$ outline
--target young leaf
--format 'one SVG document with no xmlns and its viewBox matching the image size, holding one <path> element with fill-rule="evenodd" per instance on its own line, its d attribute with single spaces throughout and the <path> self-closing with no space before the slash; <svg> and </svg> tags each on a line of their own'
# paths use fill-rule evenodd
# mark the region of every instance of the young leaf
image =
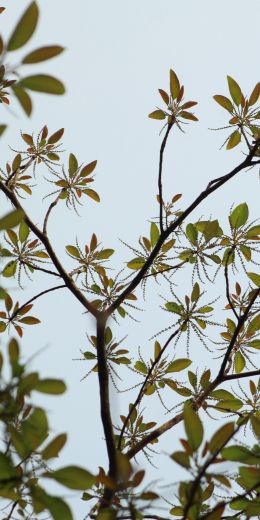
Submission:
<svg viewBox="0 0 260 520">
<path fill-rule="evenodd" d="M 64 51 L 64 48 L 60 46 L 56 45 L 52 46 L 48 46 L 39 48 L 34 51 L 31 52 L 24 57 L 22 61 L 23 64 L 32 64 L 44 61 L 54 57 L 58 55 Z"/>
<path fill-rule="evenodd" d="M 220 95 L 214 95 L 213 97 L 216 102 L 221 106 L 227 110 L 228 112 L 233 113 L 233 107 L 232 103 L 229 99 L 224 96 Z"/>
<path fill-rule="evenodd" d="M 189 444 L 193 451 L 197 451 L 201 444 L 203 439 L 203 426 L 201 421 L 197 413 L 191 407 L 190 403 L 186 403 L 184 407 L 184 423 L 185 429 Z"/>
<path fill-rule="evenodd" d="M 229 150 L 235 147 L 240 143 L 241 139 L 241 135 L 239 131 L 237 130 L 235 130 L 231 135 L 227 143 L 226 148 L 228 150 Z"/>
<path fill-rule="evenodd" d="M 240 88 L 236 81 L 231 77 L 229 76 L 227 76 L 228 84 L 230 93 L 233 100 L 238 107 L 241 103 L 243 96 Z"/>
<path fill-rule="evenodd" d="M 43 474 L 44 477 L 53 479 L 65 486 L 71 489 L 84 490 L 91 487 L 95 482 L 95 477 L 90 473 L 86 470 L 80 467 L 76 466 L 68 466 L 61 469 L 51 472 L 52 473 L 47 472 Z"/>
<path fill-rule="evenodd" d="M 238 205 L 232 212 L 229 219 L 230 220 L 230 224 L 232 229 L 241 227 L 242 226 L 246 223 L 249 215 L 249 212 L 248 207 L 246 203 L 241 203 L 243 204 Z"/>
<path fill-rule="evenodd" d="M 65 93 L 65 88 L 62 82 L 54 77 L 48 75 L 42 74 L 40 75 L 36 75 L 28 76 L 22 79 L 18 84 L 25 88 L 34 91 L 47 93 L 57 95 L 61 95 Z"/>
<path fill-rule="evenodd" d="M 13 51 L 18 49 L 24 45 L 30 39 L 34 32 L 36 28 L 39 14 L 39 11 L 36 2 L 32 2 L 22 16 L 15 28 L 8 42 L 7 47 L 7 51 Z"/>
<path fill-rule="evenodd" d="M 178 96 L 180 89 L 180 85 L 179 80 L 175 72 L 171 69 L 170 70 L 170 90 L 173 101 Z"/>
<path fill-rule="evenodd" d="M 26 91 L 19 85 L 14 85 L 13 84 L 12 89 L 17 99 L 27 116 L 30 116 L 32 112 L 32 102 L 30 97 Z"/>
<path fill-rule="evenodd" d="M 211 439 L 209 443 L 209 449 L 212 454 L 216 453 L 226 442 L 232 435 L 234 432 L 234 423 L 230 422 L 221 427 L 221 428 L 215 432 Z"/>
<path fill-rule="evenodd" d="M 166 115 L 162 110 L 156 110 L 154 111 L 148 115 L 148 117 L 154 119 L 161 120 L 165 119 Z"/>
</svg>

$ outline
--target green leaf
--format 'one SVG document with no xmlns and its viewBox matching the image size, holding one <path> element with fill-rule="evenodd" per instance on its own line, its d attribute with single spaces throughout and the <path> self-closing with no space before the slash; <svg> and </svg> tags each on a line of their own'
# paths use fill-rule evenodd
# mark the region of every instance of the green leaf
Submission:
<svg viewBox="0 0 260 520">
<path fill-rule="evenodd" d="M 14 85 L 13 84 L 12 89 L 17 99 L 27 116 L 30 116 L 32 112 L 32 102 L 30 97 L 26 91 L 19 85 Z"/>
<path fill-rule="evenodd" d="M 22 243 L 26 241 L 29 235 L 30 231 L 29 227 L 28 226 L 25 221 L 22 221 L 19 227 L 19 238 Z"/>
<path fill-rule="evenodd" d="M 165 304 L 165 308 L 169 311 L 177 314 L 181 314 L 183 310 L 183 308 L 175 302 L 168 302 Z"/>
<path fill-rule="evenodd" d="M 223 447 L 225 443 L 229 440 L 234 432 L 234 422 L 230 422 L 221 427 L 221 428 L 215 432 L 211 439 L 209 443 L 209 449 L 212 454 L 216 453 L 219 449 Z"/>
<path fill-rule="evenodd" d="M 65 88 L 62 82 L 54 77 L 49 75 L 42 74 L 40 75 L 36 75 L 28 76 L 22 79 L 18 84 L 25 88 L 34 91 L 47 93 L 57 95 L 61 95 L 65 93 Z"/>
<path fill-rule="evenodd" d="M 260 287 L 260 275 L 256 274 L 258 273 L 247 272 L 247 274 L 248 276 L 257 287 Z"/>
<path fill-rule="evenodd" d="M 193 224 L 191 224 L 191 223 L 187 225 L 186 230 L 186 235 L 193 245 L 195 245 L 197 244 L 198 232 L 196 228 Z"/>
<path fill-rule="evenodd" d="M 240 88 L 236 81 L 231 77 L 229 76 L 227 76 L 228 84 L 230 93 L 233 100 L 238 107 L 241 103 L 243 96 Z"/>
<path fill-rule="evenodd" d="M 152 221 L 150 229 L 150 239 L 152 247 L 153 247 L 157 244 L 160 234 L 158 226 L 154 223 Z"/>
<path fill-rule="evenodd" d="M 246 234 L 247 238 L 250 238 L 255 237 L 259 235 L 260 235 L 260 225 L 256 225 L 258 226 L 254 226 L 249 229 Z"/>
<path fill-rule="evenodd" d="M 200 288 L 198 283 L 196 281 L 195 284 L 194 284 L 191 296 L 191 301 L 193 302 L 197 301 L 200 295 Z"/>
<path fill-rule="evenodd" d="M 34 386 L 34 390 L 43 393 L 51 394 L 55 395 L 62 394 L 66 391 L 66 387 L 65 383 L 61 380 L 57 379 L 45 379 L 38 381 L 36 385 Z"/>
<path fill-rule="evenodd" d="M 31 52 L 24 57 L 22 61 L 23 64 L 32 64 L 44 61 L 54 57 L 58 55 L 64 51 L 64 48 L 60 46 L 56 45 L 51 45 L 53 46 L 49 46 L 41 47 Z"/>
<path fill-rule="evenodd" d="M 248 327 L 247 332 L 249 334 L 256 332 L 260 329 L 260 315 L 259 313 L 256 317 L 251 320 Z"/>
<path fill-rule="evenodd" d="M 2 276 L 7 277 L 11 277 L 15 275 L 17 267 L 17 262 L 15 261 L 11 261 L 5 266 L 2 272 Z"/>
<path fill-rule="evenodd" d="M 167 368 L 166 373 L 178 372 L 183 370 L 187 368 L 192 362 L 190 359 L 182 358 L 178 359 L 177 359 L 170 363 L 168 367 Z"/>
<path fill-rule="evenodd" d="M 5 331 L 7 327 L 7 323 L 6 323 L 2 321 L 0 321 L 0 333 L 6 332 Z"/>
<path fill-rule="evenodd" d="M 236 206 L 232 212 L 231 213 L 229 218 L 230 224 L 232 229 L 241 227 L 242 226 L 246 223 L 249 215 L 248 205 L 245 203 L 241 203 L 240 205 Z"/>
<path fill-rule="evenodd" d="M 112 249 L 103 249 L 103 250 L 97 253 L 96 255 L 96 259 L 99 260 L 103 260 L 107 259 L 112 255 L 114 254 L 114 250 Z"/>
<path fill-rule="evenodd" d="M 177 98 L 180 90 L 180 85 L 179 80 L 175 72 L 171 69 L 170 70 L 170 90 L 172 98 L 173 99 Z"/>
<path fill-rule="evenodd" d="M 214 95 L 213 97 L 216 102 L 228 111 L 228 112 L 233 113 L 233 107 L 232 103 L 227 97 L 220 95 Z"/>
<path fill-rule="evenodd" d="M 259 464 L 260 462 L 260 457 L 255 456 L 251 451 L 244 447 L 242 446 L 235 445 L 224 448 L 221 453 L 222 457 L 226 460 L 232 461 L 243 462 L 247 464 Z"/>
<path fill-rule="evenodd" d="M 156 110 L 154 111 L 148 115 L 148 117 L 154 119 L 158 120 L 162 120 L 165 119 L 166 115 L 162 110 Z"/>
<path fill-rule="evenodd" d="M 241 135 L 239 131 L 240 130 L 235 130 L 231 135 L 226 145 L 226 149 L 229 150 L 235 147 L 240 143 L 241 139 Z"/>
<path fill-rule="evenodd" d="M 91 360 L 96 359 L 96 355 L 93 353 L 89 351 L 85 351 L 83 354 L 85 359 L 87 360 Z"/>
<path fill-rule="evenodd" d="M 145 263 L 145 259 L 141 257 L 136 257 L 138 258 L 135 258 L 129 262 L 127 263 L 127 267 L 134 270 L 138 270 L 142 268 Z"/>
<path fill-rule="evenodd" d="M 8 456 L 1 452 L 0 453 L 0 478 L 1 480 L 10 479 L 13 477 L 17 476 L 16 473 L 16 471 L 12 464 L 12 463 Z"/>
<path fill-rule="evenodd" d="M 78 167 L 78 162 L 76 156 L 72 153 L 70 153 L 69 158 L 69 173 L 70 177 L 77 171 Z"/>
<path fill-rule="evenodd" d="M 224 389 L 219 389 L 214 391 L 210 394 L 214 399 L 221 400 L 230 400 L 234 399 L 234 398 L 233 394 L 228 391 Z"/>
<path fill-rule="evenodd" d="M 198 309 L 197 310 L 198 313 L 202 313 L 202 314 L 211 312 L 213 309 L 213 307 L 209 306 L 204 306 Z"/>
<path fill-rule="evenodd" d="M 97 202 L 100 202 L 100 198 L 97 192 L 92 189 L 84 189 L 83 192 L 84 193 L 91 198 Z"/>
<path fill-rule="evenodd" d="M 32 2 L 24 13 L 20 19 L 13 32 L 8 42 L 7 46 L 7 50 L 12 51 L 16 50 L 23 46 L 30 39 L 34 32 L 36 28 L 39 14 L 39 11 L 36 2 Z"/>
<path fill-rule="evenodd" d="M 7 125 L 3 124 L 1 124 L 0 127 L 0 138 L 5 131 L 7 129 Z"/>
<path fill-rule="evenodd" d="M 54 520 L 73 520 L 73 517 L 69 507 L 61 498 L 49 495 L 42 489 L 38 486 L 32 487 L 30 491 L 33 499 L 34 509 L 36 506 L 36 513 L 39 512 L 39 513 L 44 509 L 48 509 L 53 519 Z M 37 507 L 41 507 L 38 512 Z"/>
<path fill-rule="evenodd" d="M 0 230 L 4 230 L 12 228 L 16 226 L 23 220 L 24 216 L 24 212 L 21 210 L 14 210 L 9 213 L 0 219 Z"/>
<path fill-rule="evenodd" d="M 142 373 L 146 375 L 148 371 L 147 367 L 146 367 L 145 363 L 141 362 L 142 361 L 137 361 L 134 366 L 135 370 L 137 370 L 137 371 Z"/>
<path fill-rule="evenodd" d="M 67 247 L 66 245 L 66 249 L 69 254 L 76 258 L 80 258 L 80 254 L 77 248 L 78 247 L 76 247 L 72 245 L 68 245 Z"/>
<path fill-rule="evenodd" d="M 197 451 L 201 444 L 203 439 L 203 426 L 201 421 L 197 413 L 191 407 L 190 403 L 186 403 L 184 406 L 184 424 L 188 442 L 192 450 L 193 451 Z"/>
<path fill-rule="evenodd" d="M 239 410 L 243 405 L 243 402 L 239 399 L 224 399 L 226 400 L 221 400 L 217 403 L 216 408 L 220 410 L 221 408 L 224 411 L 228 410 L 235 411 Z"/>
<path fill-rule="evenodd" d="M 179 451 L 172 453 L 171 458 L 173 460 L 180 465 L 185 468 L 189 468 L 190 466 L 190 460 L 189 456 L 186 452 L 182 451 Z"/>
<path fill-rule="evenodd" d="M 84 490 L 91 487 L 95 482 L 95 477 L 90 473 L 86 470 L 80 467 L 76 466 L 68 466 L 61 469 L 51 472 L 52 473 L 47 472 L 42 476 L 50 478 L 55 480 L 61 484 L 71 489 Z"/>
<path fill-rule="evenodd" d="M 48 460 L 55 457 L 58 457 L 59 453 L 64 446 L 67 440 L 67 435 L 66 433 L 62 433 L 53 439 L 44 449 L 41 454 L 44 460 Z"/>
<path fill-rule="evenodd" d="M 235 369 L 235 373 L 237 374 L 242 372 L 246 364 L 246 361 L 244 357 L 241 353 L 240 351 L 237 351 L 235 355 L 234 362 Z"/>
</svg>

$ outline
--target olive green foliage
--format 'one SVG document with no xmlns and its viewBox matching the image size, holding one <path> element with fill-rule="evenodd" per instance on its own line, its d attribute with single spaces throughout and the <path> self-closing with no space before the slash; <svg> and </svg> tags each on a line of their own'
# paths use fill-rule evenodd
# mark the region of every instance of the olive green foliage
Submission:
<svg viewBox="0 0 260 520">
<path fill-rule="evenodd" d="M 82 203 L 90 208 L 102 199 L 93 187 L 98 162 L 91 157 L 79 159 L 70 151 L 67 160 L 62 160 L 64 128 L 50 129 L 46 125 L 35 133 L 21 133 L 21 150 L 11 151 L 12 156 L 0 169 L 0 189 L 2 197 L 6 197 L 14 209 L 0 219 L 1 243 L 0 332 L 7 346 L 7 355 L 0 354 L 0 414 L 2 443 L 0 449 L 0 494 L 6 519 L 51 517 L 55 520 L 73 519 L 68 501 L 47 492 L 45 482 L 53 480 L 72 490 L 78 491 L 90 517 L 104 520 L 152 518 L 162 520 L 178 517 L 184 520 L 219 520 L 235 516 L 243 519 L 260 517 L 260 371 L 259 367 L 260 329 L 259 221 L 252 221 L 248 204 L 243 200 L 222 215 L 200 218 L 193 217 L 193 210 L 201 207 L 203 201 L 235 176 L 250 169 L 249 183 L 260 162 L 259 98 L 260 82 L 247 97 L 233 78 L 227 77 L 230 97 L 215 94 L 214 99 L 231 117 L 227 126 L 232 131 L 225 141 L 228 152 L 240 144 L 244 159 L 229 173 L 211 181 L 187 208 L 182 203 L 182 194 L 170 194 L 169 201 L 163 198 L 164 151 L 173 128 L 183 131 L 183 123 L 199 121 L 190 109 L 198 103 L 184 100 L 184 89 L 175 71 L 170 69 L 169 91 L 158 89 L 164 105 L 149 114 L 150 119 L 163 121 L 163 137 L 159 155 L 158 192 L 155 196 L 159 216 L 151 218 L 136 246 L 120 241 L 130 250 L 121 269 L 115 274 L 114 251 L 107 243 L 103 246 L 92 228 L 82 244 L 72 235 L 64 245 L 64 257 L 71 260 L 71 270 L 67 271 L 58 257 L 48 235 L 48 225 L 57 205 L 76 212 Z M 79 359 L 83 361 L 82 384 L 99 384 L 102 427 L 99 438 L 105 441 L 108 461 L 107 467 L 83 468 L 72 465 L 53 469 L 52 462 L 60 453 L 67 440 L 67 433 L 51 434 L 47 412 L 37 405 L 37 392 L 57 396 L 67 389 L 61 379 L 42 379 L 38 372 L 31 372 L 20 352 L 17 336 L 25 341 L 28 327 L 40 325 L 38 299 L 60 289 L 69 291 L 96 321 L 96 334 L 89 336 Z M 27 114 L 31 114 L 31 101 L 28 91 L 63 94 L 63 84 L 55 78 L 41 74 L 13 79 L 17 71 L 5 68 L 6 55 L 22 47 L 34 33 L 38 19 L 38 4 L 32 2 L 5 43 L 1 42 L 0 97 L 3 104 L 9 103 L 9 94 L 14 93 Z M 128 324 L 128 318 L 138 321 L 153 283 L 160 283 L 160 300 L 155 302 L 157 315 L 165 316 L 166 326 L 160 329 L 159 317 L 148 332 L 148 345 L 137 348 L 116 332 L 121 323 Z M 154 465 L 159 448 L 164 452 L 163 434 L 181 424 L 179 440 L 168 455 L 172 465 L 166 494 L 160 482 L 150 482 L 149 473 L 142 469 L 143 456 Z M 32 197 L 40 163 L 44 165 L 47 187 L 43 197 L 50 201 L 43 222 L 35 224 L 23 208 L 22 199 Z M 37 271 L 61 283 L 34 295 L 30 300 L 24 302 L 22 291 L 11 295 L 4 286 L 13 277 L 21 288 L 25 276 L 37 287 Z M 118 392 L 130 392 L 129 402 L 124 413 L 113 424 L 111 415 L 110 380 Z M 23 58 L 22 64 L 34 64 L 57 56 L 64 49 L 56 44 L 33 50 Z M 152 414 L 150 404 L 156 398 L 169 416 L 162 422 Z M 205 352 L 207 366 L 198 367 L 198 352 Z M 183 278 L 189 282 L 189 290 L 184 289 Z"/>
</svg>

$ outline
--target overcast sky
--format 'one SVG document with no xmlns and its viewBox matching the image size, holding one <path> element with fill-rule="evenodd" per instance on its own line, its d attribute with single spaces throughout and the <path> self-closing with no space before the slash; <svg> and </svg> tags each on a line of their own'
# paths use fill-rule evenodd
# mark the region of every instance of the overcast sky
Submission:
<svg viewBox="0 0 260 520">
<path fill-rule="evenodd" d="M 25 68 L 25 73 L 43 72 L 53 74 L 65 82 L 67 93 L 62 97 L 34 94 L 33 98 L 35 107 L 31 119 L 26 118 L 14 103 L 14 115 L 1 111 L 1 122 L 11 125 L 0 142 L 2 167 L 12 154 L 7 145 L 19 150 L 24 148 L 18 132 L 38 132 L 46 123 L 52 132 L 64 126 L 64 162 L 70 152 L 76 154 L 80 162 L 98 161 L 95 187 L 102 197 L 100 206 L 89 199 L 80 211 L 81 219 L 60 205 L 51 217 L 50 234 L 55 248 L 69 270 L 76 266 L 64 253 L 64 245 L 75 243 L 76 236 L 82 245 L 89 241 L 93 230 L 105 247 L 112 247 L 118 251 L 113 266 L 117 272 L 133 255 L 119 242 L 118 237 L 136 247 L 138 237 L 149 233 L 149 220 L 159 211 L 156 203 L 158 158 L 161 123 L 147 118 L 147 114 L 160 104 L 157 88 L 168 89 L 169 68 L 174 68 L 185 88 L 185 99 L 198 100 L 196 111 L 200 122 L 186 125 L 184 135 L 174 129 L 167 148 L 164 178 L 165 200 L 177 193 L 183 193 L 182 209 L 205 187 L 209 180 L 226 173 L 242 160 L 242 147 L 230 152 L 218 150 L 228 134 L 208 130 L 227 124 L 226 112 L 211 99 L 214 94 L 227 94 L 226 74 L 236 79 L 245 93 L 250 93 L 259 79 L 259 27 L 260 7 L 259 0 L 221 0 L 217 2 L 184 0 L 76 0 L 72 2 L 39 0 L 41 18 L 36 34 L 21 51 L 10 55 L 10 62 L 15 63 L 27 52 L 45 44 L 62 44 L 67 52 L 51 61 Z M 102 431 L 98 416 L 99 407 L 97 377 L 92 375 L 84 382 L 79 381 L 91 365 L 71 360 L 80 356 L 79 349 L 87 350 L 86 333 L 94 333 L 93 324 L 70 294 L 63 291 L 44 298 L 35 305 L 35 314 L 42 319 L 42 324 L 25 332 L 22 348 L 25 359 L 44 348 L 33 362 L 33 367 L 41 370 L 42 376 L 61 376 L 68 384 L 68 392 L 60 398 L 43 398 L 35 394 L 34 401 L 48 408 L 53 434 L 69 431 L 69 441 L 60 458 L 58 465 L 73 463 L 82 465 L 93 471 L 106 462 Z M 153 305 L 154 297 L 159 290 L 152 283 L 145 302 L 139 304 L 146 312 L 134 314 L 141 323 L 126 320 L 121 327 L 111 324 L 117 340 L 128 334 L 125 345 L 135 357 L 139 344 L 150 356 L 153 348 L 148 338 L 166 325 L 168 317 L 159 314 L 162 300 Z M 259 179 L 256 171 L 243 173 L 206 201 L 194 217 L 210 215 L 220 219 L 227 214 L 232 204 L 247 201 L 250 205 L 252 217 L 257 217 Z M 29 2 L 23 0 L 1 1 L 8 9 L 1 17 L 1 31 L 6 37 Z M 24 204 L 37 223 L 41 223 L 47 204 L 42 198 L 52 186 L 40 181 L 41 188 L 35 190 L 35 197 Z M 18 295 L 21 302 L 54 283 L 43 275 L 35 275 L 32 283 L 24 279 L 24 293 Z M 179 430 L 167 434 L 161 445 L 162 450 L 172 452 L 178 445 Z M 76 499 L 78 494 L 68 493 L 76 519 L 81 519 L 86 511 L 86 505 Z M 160 460 L 160 471 L 151 471 L 152 478 L 177 470 L 164 454 Z M 166 420 L 158 403 L 147 415 L 149 421 L 158 413 L 158 420 Z M 115 419 L 121 405 L 121 412 L 126 413 L 125 401 L 114 398 L 113 405 Z M 200 346 L 195 360 L 205 367 L 205 353 Z M 126 381 L 121 384 L 122 389 L 132 385 L 131 373 L 124 370 Z M 187 273 L 178 281 L 185 286 Z M 139 460 L 141 465 L 148 466 L 142 455 Z M 39 175 L 44 177 L 45 171 L 41 167 Z"/>
</svg>

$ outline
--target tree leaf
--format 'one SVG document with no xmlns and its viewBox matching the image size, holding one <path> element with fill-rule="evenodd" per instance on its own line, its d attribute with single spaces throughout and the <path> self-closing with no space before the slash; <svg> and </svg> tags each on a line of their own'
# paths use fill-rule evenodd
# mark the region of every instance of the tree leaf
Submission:
<svg viewBox="0 0 260 520">
<path fill-rule="evenodd" d="M 232 435 L 234 432 L 234 422 L 230 422 L 221 427 L 217 432 L 215 432 L 211 439 L 209 443 L 209 449 L 212 454 L 216 453 L 226 442 Z"/>
<path fill-rule="evenodd" d="M 166 373 L 178 372 L 183 370 L 187 368 L 192 362 L 190 359 L 182 358 L 178 359 L 177 359 L 170 363 L 168 367 L 167 368 Z"/>
<path fill-rule="evenodd" d="M 68 245 L 67 247 L 66 245 L 66 249 L 69 254 L 76 258 L 80 258 L 80 254 L 77 248 L 78 247 L 76 247 L 72 245 Z"/>
<path fill-rule="evenodd" d="M 233 107 L 232 103 L 227 97 L 220 95 L 214 95 L 213 97 L 216 102 L 221 106 L 227 110 L 228 112 L 233 113 Z"/>
<path fill-rule="evenodd" d="M 241 135 L 239 131 L 240 130 L 235 130 L 231 135 L 227 143 L 226 148 L 228 150 L 232 149 L 233 148 L 239 144 L 241 140 Z"/>
<path fill-rule="evenodd" d="M 16 476 L 16 472 L 9 457 L 3 453 L 1 451 L 0 454 L 0 478 L 1 480 L 10 479 Z"/>
<path fill-rule="evenodd" d="M 53 46 L 49 46 L 41 47 L 31 52 L 24 57 L 22 61 L 23 64 L 32 64 L 44 61 L 54 57 L 58 55 L 64 51 L 64 48 L 60 46 L 56 45 L 51 45 Z"/>
<path fill-rule="evenodd" d="M 168 311 L 173 312 L 177 314 L 181 314 L 183 310 L 182 307 L 175 302 L 167 302 L 165 305 L 165 307 Z"/>
<path fill-rule="evenodd" d="M 187 225 L 186 230 L 186 235 L 193 245 L 196 245 L 198 236 L 198 232 L 195 226 L 191 223 Z"/>
<path fill-rule="evenodd" d="M 61 95 L 65 93 L 65 87 L 61 81 L 52 76 L 43 74 L 35 75 L 28 76 L 24 78 L 20 81 L 18 85 L 20 85 L 25 88 L 33 91 L 42 92 L 57 95 Z"/>
<path fill-rule="evenodd" d="M 95 482 L 95 477 L 91 473 L 84 469 L 80 467 L 76 466 L 68 466 L 52 472 L 51 473 L 47 472 L 43 474 L 44 477 L 53 479 L 65 486 L 71 489 L 84 490 L 91 487 Z"/>
<path fill-rule="evenodd" d="M 19 85 L 14 85 L 13 84 L 12 89 L 16 97 L 23 109 L 27 116 L 30 116 L 32 112 L 32 102 L 30 97 L 26 91 Z"/>
<path fill-rule="evenodd" d="M 22 243 L 26 241 L 29 235 L 30 231 L 29 227 L 28 226 L 25 221 L 22 221 L 19 227 L 19 238 Z"/>
<path fill-rule="evenodd" d="M 241 353 L 240 351 L 237 351 L 234 358 L 235 373 L 237 374 L 242 372 L 246 364 L 246 361 L 244 357 Z"/>
<path fill-rule="evenodd" d="M 180 85 L 179 80 L 175 72 L 171 69 L 170 70 L 170 90 L 172 98 L 173 99 L 177 98 L 180 90 Z"/>
<path fill-rule="evenodd" d="M 127 263 L 127 267 L 131 269 L 136 270 L 141 269 L 145 263 L 145 262 L 144 258 L 140 257 L 137 257 Z"/>
<path fill-rule="evenodd" d="M 16 226 L 23 220 L 24 216 L 24 212 L 21 210 L 14 210 L 9 213 L 0 219 L 0 230 L 6 230 L 12 228 Z"/>
<path fill-rule="evenodd" d="M 66 386 L 64 382 L 62 380 L 56 379 L 42 379 L 44 380 L 39 380 L 34 387 L 34 390 L 43 393 L 55 395 L 63 394 L 66 390 Z"/>
<path fill-rule="evenodd" d="M 17 267 L 17 262 L 15 261 L 11 261 L 5 266 L 2 272 L 2 276 L 7 277 L 11 277 L 15 275 Z"/>
<path fill-rule="evenodd" d="M 260 287 L 260 275 L 256 273 L 248 272 L 247 273 L 248 276 L 254 284 L 258 287 Z"/>
<path fill-rule="evenodd" d="M 148 117 L 154 119 L 161 120 L 165 119 L 166 115 L 162 110 L 156 110 L 154 111 L 148 115 Z"/>
<path fill-rule="evenodd" d="M 251 106 L 257 103 L 258 99 L 260 95 L 260 82 L 258 82 L 254 88 L 249 98 L 248 105 Z"/>
<path fill-rule="evenodd" d="M 13 32 L 7 44 L 7 50 L 12 51 L 16 50 L 23 46 L 30 39 L 34 32 L 36 28 L 38 20 L 39 12 L 36 2 L 32 2 L 24 13 L 20 19 Z"/>
<path fill-rule="evenodd" d="M 241 227 L 242 226 L 246 223 L 249 215 L 249 212 L 248 207 L 246 203 L 242 203 L 235 207 L 235 208 L 231 213 L 230 217 L 229 218 L 230 224 L 232 229 Z"/>
<path fill-rule="evenodd" d="M 194 284 L 191 296 L 191 301 L 193 302 L 197 301 L 200 295 L 200 288 L 198 283 L 196 281 L 195 284 Z"/>
<path fill-rule="evenodd" d="M 230 93 L 233 100 L 238 107 L 241 103 L 243 96 L 240 88 L 236 81 L 231 77 L 229 76 L 227 76 L 228 84 Z"/>
<path fill-rule="evenodd" d="M 150 239 L 152 247 L 154 247 L 158 241 L 160 234 L 158 226 L 153 222 L 151 223 L 150 232 Z"/>
<path fill-rule="evenodd" d="M 53 439 L 44 449 L 41 454 L 44 460 L 48 460 L 55 457 L 58 457 L 59 453 L 64 446 L 67 440 L 67 435 L 66 433 L 62 433 Z"/>
<path fill-rule="evenodd" d="M 193 451 L 197 451 L 201 444 L 203 439 L 203 426 L 201 421 L 197 413 L 196 414 L 189 403 L 184 404 L 184 423 L 185 429 L 189 444 L 192 450 Z"/>
<path fill-rule="evenodd" d="M 97 192 L 91 189 L 84 189 L 83 192 L 84 193 L 97 202 L 100 202 L 100 198 Z"/>
<path fill-rule="evenodd" d="M 147 367 L 146 367 L 145 363 L 144 363 L 141 361 L 137 361 L 134 366 L 135 370 L 136 370 L 141 373 L 146 375 L 148 371 Z"/>
</svg>

